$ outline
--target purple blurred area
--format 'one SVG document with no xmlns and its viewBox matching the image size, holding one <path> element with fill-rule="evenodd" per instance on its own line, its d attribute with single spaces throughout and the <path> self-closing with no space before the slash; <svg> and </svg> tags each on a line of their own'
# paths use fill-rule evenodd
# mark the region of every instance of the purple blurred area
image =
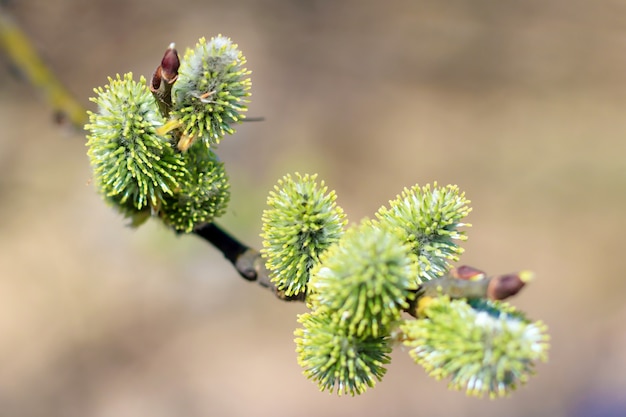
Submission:
<svg viewBox="0 0 626 417">
<path fill-rule="evenodd" d="M 624 255 L 626 183 L 626 2 L 613 0 L 447 1 L 225 1 L 13 0 L 9 8 L 51 68 L 86 107 L 93 88 L 105 84 L 107 76 L 128 72 L 149 77 L 171 41 L 182 52 L 200 37 L 221 34 L 231 37 L 247 56 L 253 84 L 249 116 L 265 116 L 265 122 L 244 124 L 218 148 L 232 179 L 232 203 L 222 224 L 257 248 L 266 195 L 278 178 L 289 172 L 318 173 L 338 195 L 338 202 L 354 222 L 373 213 L 407 186 L 434 182 L 459 184 L 473 204 L 463 262 L 493 274 L 532 269 L 537 279 L 511 302 L 548 325 L 553 340 L 549 363 L 538 365 L 537 375 L 508 399 L 492 401 L 468 398 L 429 377 L 398 347 L 384 380 L 359 398 L 323 394 L 301 375 L 294 350 L 293 331 L 304 305 L 279 302 L 266 291 L 241 279 L 215 250 L 193 236 L 178 237 L 154 222 L 132 231 L 94 192 L 83 133 L 56 126 L 41 93 L 15 75 L 6 56 L 0 52 L 0 415 L 21 417 L 258 416 L 495 416 L 626 417 L 626 283 L 619 257 Z"/>
</svg>

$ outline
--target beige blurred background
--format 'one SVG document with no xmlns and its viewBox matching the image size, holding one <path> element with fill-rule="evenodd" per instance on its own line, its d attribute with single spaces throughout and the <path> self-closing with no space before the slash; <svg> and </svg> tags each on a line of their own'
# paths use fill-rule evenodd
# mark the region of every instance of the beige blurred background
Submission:
<svg viewBox="0 0 626 417">
<path fill-rule="evenodd" d="M 539 365 L 536 377 L 509 398 L 495 401 L 471 399 L 428 377 L 398 348 L 384 380 L 359 398 L 329 396 L 301 375 L 292 343 L 297 313 L 305 311 L 304 305 L 281 303 L 266 291 L 239 278 L 217 251 L 194 236 L 177 237 L 154 222 L 134 231 L 94 193 L 83 134 L 55 125 L 41 94 L 15 76 L 5 55 L 0 52 L 0 415 L 37 417 L 246 416 L 626 416 L 626 278 L 623 274 L 626 185 L 626 2 L 615 0 L 445 1 L 229 1 L 13 0 L 9 9 L 54 71 L 86 107 L 93 87 L 105 84 L 107 76 L 129 71 L 149 77 L 170 41 L 183 51 L 201 36 L 228 35 L 240 45 L 253 72 L 253 93 L 249 116 L 265 116 L 266 122 L 242 124 L 218 149 L 232 177 L 232 205 L 222 224 L 256 247 L 267 190 L 286 172 L 317 172 L 336 193 L 352 222 L 369 215 L 407 186 L 435 181 L 458 184 L 473 202 L 472 226 L 462 261 L 495 274 L 531 268 L 538 278 L 512 302 L 549 326 L 553 344 L 549 363 Z"/>
</svg>

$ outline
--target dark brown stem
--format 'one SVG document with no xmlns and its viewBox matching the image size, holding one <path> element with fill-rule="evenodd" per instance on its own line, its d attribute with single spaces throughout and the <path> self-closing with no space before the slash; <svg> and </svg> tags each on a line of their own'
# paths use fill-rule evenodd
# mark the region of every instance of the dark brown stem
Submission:
<svg viewBox="0 0 626 417">
<path fill-rule="evenodd" d="M 304 301 L 306 294 L 300 294 L 296 296 L 286 296 L 283 291 L 278 290 L 273 282 L 271 282 L 269 271 L 266 268 L 260 252 L 247 246 L 231 235 L 214 223 L 208 223 L 195 229 L 194 233 L 208 242 L 222 252 L 226 259 L 230 261 L 241 276 L 248 281 L 256 281 L 262 286 L 271 290 L 280 299 L 286 301 Z"/>
</svg>

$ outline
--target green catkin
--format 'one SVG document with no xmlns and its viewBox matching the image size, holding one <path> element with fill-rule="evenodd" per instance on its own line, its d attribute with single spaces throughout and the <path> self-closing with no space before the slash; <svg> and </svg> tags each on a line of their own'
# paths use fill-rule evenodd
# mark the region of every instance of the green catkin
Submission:
<svg viewBox="0 0 626 417">
<path fill-rule="evenodd" d="M 190 143 L 202 143 L 207 148 L 218 144 L 225 135 L 234 133 L 233 125 L 243 119 L 247 106 L 251 81 L 249 77 L 250 72 L 244 67 L 246 60 L 235 44 L 228 38 L 221 35 L 210 39 L 207 43 L 206 38 L 201 38 L 195 48 L 187 50 L 180 66 L 178 78 L 173 88 L 174 107 L 171 116 L 177 120 L 183 131 L 183 136 L 188 137 Z"/>
<path fill-rule="evenodd" d="M 118 75 L 115 79 L 109 78 L 109 84 L 103 88 L 95 89 L 97 97 L 90 99 L 98 105 L 98 113 L 89 112 L 89 123 L 85 126 L 89 133 L 87 137 L 88 154 L 94 173 L 94 181 L 100 193 L 111 203 L 127 215 L 132 215 L 145 209 L 158 210 L 163 200 L 168 196 L 173 196 L 183 177 L 187 174 L 182 157 L 176 153 L 169 138 L 158 134 L 156 130 L 166 122 L 159 113 L 154 99 L 146 86 L 143 77 L 136 83 L 132 78 L 132 73 L 127 73 L 123 78 Z"/>
<path fill-rule="evenodd" d="M 438 378 L 450 378 L 450 388 L 464 390 L 469 395 L 481 397 L 485 395 L 494 398 L 507 395 L 518 386 L 526 382 L 533 373 L 535 362 L 547 360 L 548 338 L 545 325 L 540 322 L 531 322 L 521 313 L 506 303 L 484 300 L 480 300 L 469 303 L 461 299 L 455 301 L 443 296 L 432 300 L 425 309 L 426 318 L 417 320 L 407 320 L 400 328 L 405 336 L 404 344 L 411 348 L 410 354 L 415 361 L 423 366 L 430 375 Z"/>
<path fill-rule="evenodd" d="M 358 336 L 368 335 L 377 336 L 386 333 L 393 322 L 399 319 L 401 310 L 407 307 L 411 290 L 417 289 L 415 282 L 415 263 L 410 253 L 410 248 L 402 242 L 398 236 L 382 227 L 373 227 L 370 222 L 366 221 L 348 230 L 337 243 L 329 248 L 322 256 L 320 262 L 313 270 L 310 285 L 313 292 L 313 304 L 325 307 L 348 327 L 350 332 Z"/>
<path fill-rule="evenodd" d="M 183 155 L 188 174 L 175 194 L 165 199 L 161 211 L 163 221 L 179 232 L 190 233 L 195 227 L 204 223 L 210 222 L 224 214 L 230 198 L 228 178 L 225 171 L 223 163 L 219 161 L 216 155 L 200 147 L 191 149 Z"/>
<path fill-rule="evenodd" d="M 298 363 L 304 368 L 304 372 L 307 377 L 317 382 L 321 390 L 331 392 L 336 391 L 338 395 L 347 394 L 353 395 L 363 393 L 367 388 L 372 387 L 383 377 L 386 371 L 385 367 L 390 361 L 389 354 L 391 350 L 388 337 L 356 336 L 348 331 L 331 317 L 323 312 L 300 314 L 298 321 L 304 326 L 295 330 L 296 350 L 298 354 Z"/>
<path fill-rule="evenodd" d="M 316 176 L 295 174 L 295 178 L 288 175 L 281 179 L 268 198 L 268 207 L 263 214 L 263 246 L 262 253 L 272 274 L 272 282 L 289 297 L 306 291 L 310 271 L 317 263 L 321 254 L 342 235 L 345 222 L 345 216 L 341 208 L 335 204 L 335 192 L 329 192 L 323 182 L 317 183 Z"/>
<path fill-rule="evenodd" d="M 465 232 L 457 230 L 463 226 L 472 226 L 461 222 L 470 212 L 469 202 L 459 190 L 457 186 L 451 185 L 440 187 L 435 183 L 432 188 L 428 185 L 421 187 L 417 185 L 405 190 L 394 200 L 389 202 L 389 207 L 381 207 L 376 214 L 377 220 L 373 223 L 383 225 L 399 233 L 410 246 L 413 253 L 417 256 L 418 270 L 418 275 L 421 280 L 426 281 L 437 278 L 445 274 L 450 267 L 450 262 L 458 261 L 459 256 L 464 250 L 455 242 L 466 240 Z"/>
</svg>

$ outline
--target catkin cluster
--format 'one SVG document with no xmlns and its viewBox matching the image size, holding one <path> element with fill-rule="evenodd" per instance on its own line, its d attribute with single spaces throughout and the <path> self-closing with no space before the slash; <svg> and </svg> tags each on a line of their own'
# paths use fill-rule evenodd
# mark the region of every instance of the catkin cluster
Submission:
<svg viewBox="0 0 626 417">
<path fill-rule="evenodd" d="M 264 255 L 274 283 L 290 295 L 304 293 L 311 311 L 298 316 L 301 327 L 295 330 L 296 353 L 307 377 L 317 382 L 320 389 L 350 395 L 361 394 L 384 376 L 394 341 L 403 342 L 416 362 L 437 378 L 449 377 L 453 388 L 464 389 L 471 395 L 503 396 L 532 375 L 534 363 L 546 358 L 547 338 L 543 324 L 531 322 L 509 305 L 496 302 L 421 296 L 419 289 L 422 283 L 442 278 L 463 251 L 458 243 L 467 239 L 461 227 L 470 225 L 462 221 L 470 212 L 469 202 L 456 186 L 416 186 L 405 190 L 394 200 L 379 209 L 374 220 L 367 220 L 346 229 L 343 211 L 336 204 L 336 195 L 313 176 L 285 176 L 270 194 L 263 220 Z M 404 318 L 402 312 L 419 303 L 422 314 L 413 318 Z"/>
<path fill-rule="evenodd" d="M 166 224 L 179 232 L 189 232 L 223 214 L 229 201 L 229 184 L 224 165 L 215 154 L 215 147 L 225 135 L 234 133 L 234 125 L 244 118 L 250 86 L 249 71 L 244 67 L 246 60 L 235 44 L 225 37 L 219 36 L 207 41 L 202 37 L 196 47 L 188 50 L 179 68 L 178 56 L 174 48 L 168 50 L 149 87 L 143 77 L 135 81 L 131 73 L 109 79 L 109 85 L 95 89 L 96 97 L 91 100 L 99 106 L 97 112 L 89 112 L 88 135 L 88 155 L 93 169 L 95 185 L 103 197 L 137 225 L 150 216 L 158 217 Z"/>
</svg>

